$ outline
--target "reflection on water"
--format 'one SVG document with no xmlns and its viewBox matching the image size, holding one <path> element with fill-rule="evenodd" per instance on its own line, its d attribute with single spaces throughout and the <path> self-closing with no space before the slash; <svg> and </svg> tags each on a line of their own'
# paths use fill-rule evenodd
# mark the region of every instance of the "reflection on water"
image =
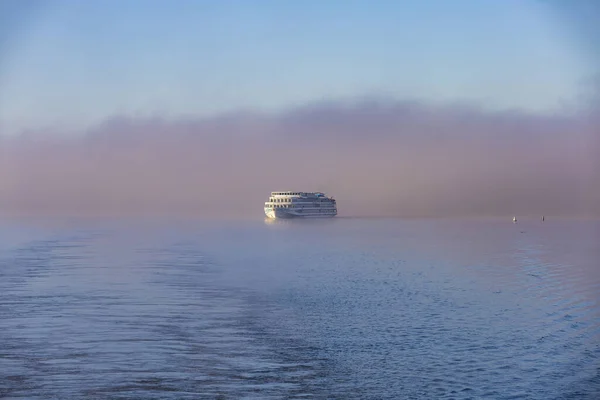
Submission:
<svg viewBox="0 0 600 400">
<path fill-rule="evenodd" d="M 245 222 L 102 226 L 82 223 L 43 231 L 11 224 L 0 230 L 3 245 L 0 249 L 0 397 L 13 398 L 308 398 L 467 398 L 596 399 L 600 393 L 600 270 L 598 266 L 598 223 L 577 221 L 461 221 L 416 221 L 336 218 L 331 220 Z"/>
<path fill-rule="evenodd" d="M 266 225 L 275 226 L 284 226 L 294 224 L 312 224 L 312 226 L 318 226 L 324 224 L 335 224 L 337 221 L 350 219 L 349 218 L 339 217 L 328 217 L 306 218 L 280 218 L 276 219 L 265 217 L 264 221 Z"/>
</svg>

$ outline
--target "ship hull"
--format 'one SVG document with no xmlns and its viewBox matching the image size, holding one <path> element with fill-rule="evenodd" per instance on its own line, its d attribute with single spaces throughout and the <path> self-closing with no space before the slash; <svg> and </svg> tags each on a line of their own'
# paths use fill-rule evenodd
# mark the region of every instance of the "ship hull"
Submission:
<svg viewBox="0 0 600 400">
<path fill-rule="evenodd" d="M 300 218 L 304 219 L 309 218 L 331 218 L 337 216 L 337 210 L 331 211 L 330 210 L 317 212 L 313 211 L 303 210 L 294 210 L 279 208 L 266 208 L 264 209 L 266 217 L 273 219 L 291 219 Z"/>
</svg>

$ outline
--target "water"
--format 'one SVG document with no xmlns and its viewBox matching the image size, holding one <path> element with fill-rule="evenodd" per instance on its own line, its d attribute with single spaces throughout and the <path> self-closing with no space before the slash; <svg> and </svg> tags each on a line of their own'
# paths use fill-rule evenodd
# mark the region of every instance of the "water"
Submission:
<svg viewBox="0 0 600 400">
<path fill-rule="evenodd" d="M 73 221 L 66 223 L 6 222 L 0 230 L 0 397 L 38 399 L 166 399 L 288 399 L 293 398 L 344 399 L 600 399 L 600 223 L 568 220 L 518 220 L 448 221 L 338 218 L 333 220 L 268 222 L 262 221 L 115 222 Z"/>
</svg>

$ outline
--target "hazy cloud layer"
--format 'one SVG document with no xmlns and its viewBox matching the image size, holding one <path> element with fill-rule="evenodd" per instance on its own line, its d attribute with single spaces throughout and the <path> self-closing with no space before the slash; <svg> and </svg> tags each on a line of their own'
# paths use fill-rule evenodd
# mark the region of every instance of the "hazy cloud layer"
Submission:
<svg viewBox="0 0 600 400">
<path fill-rule="evenodd" d="M 205 119 L 185 118 L 177 120 L 116 117 L 76 137 L 36 132 L 14 137 L 0 136 L 0 208 L 5 214 L 62 215 L 144 215 L 261 216 L 263 203 L 272 190 L 321 190 L 337 197 L 341 215 L 455 216 L 548 215 L 600 215 L 600 120 L 594 111 L 568 116 L 529 115 L 517 112 L 488 112 L 461 105 L 432 106 L 413 102 L 375 100 L 343 104 L 339 103 L 317 104 L 276 115 L 241 113 Z"/>
</svg>

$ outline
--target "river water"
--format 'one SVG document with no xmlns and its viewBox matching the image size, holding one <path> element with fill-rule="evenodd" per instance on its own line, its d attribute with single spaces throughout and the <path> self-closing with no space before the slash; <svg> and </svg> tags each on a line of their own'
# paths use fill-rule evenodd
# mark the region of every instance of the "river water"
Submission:
<svg viewBox="0 0 600 400">
<path fill-rule="evenodd" d="M 600 222 L 577 220 L 485 220 L 424 220 L 336 218 L 310 221 L 90 221 L 5 221 L 0 229 L 0 398 L 55 399 L 294 399 L 599 399 L 600 391 Z"/>
</svg>

